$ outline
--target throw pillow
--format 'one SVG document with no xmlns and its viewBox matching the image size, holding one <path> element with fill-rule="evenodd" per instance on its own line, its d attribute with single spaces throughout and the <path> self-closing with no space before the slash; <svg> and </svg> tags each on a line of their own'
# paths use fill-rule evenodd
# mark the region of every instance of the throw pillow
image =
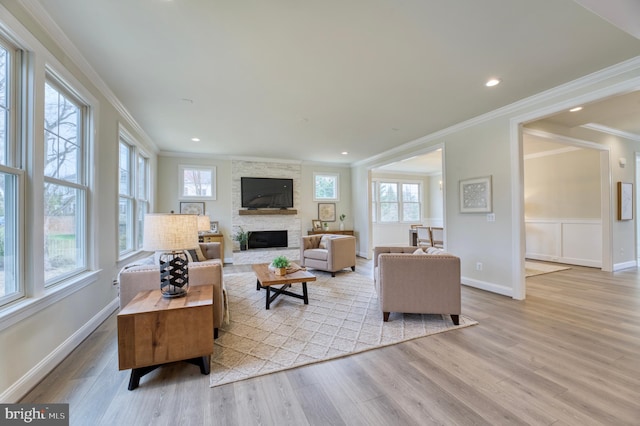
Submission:
<svg viewBox="0 0 640 426">
<path fill-rule="evenodd" d="M 196 249 L 193 249 L 189 250 L 185 250 L 189 262 L 197 262 L 201 261 Z"/>
<path fill-rule="evenodd" d="M 331 236 L 326 234 L 322 236 L 319 244 L 319 248 L 323 249 L 327 249 L 327 245 L 330 238 L 331 240 Z"/>
<path fill-rule="evenodd" d="M 421 248 L 417 248 L 412 254 L 425 254 L 425 253 Z"/>
<path fill-rule="evenodd" d="M 205 261 L 207 258 L 203 253 L 199 244 L 198 244 L 195 249 L 195 251 L 197 255 L 197 261 L 194 257 L 194 261 L 196 262 L 199 261 Z"/>
</svg>

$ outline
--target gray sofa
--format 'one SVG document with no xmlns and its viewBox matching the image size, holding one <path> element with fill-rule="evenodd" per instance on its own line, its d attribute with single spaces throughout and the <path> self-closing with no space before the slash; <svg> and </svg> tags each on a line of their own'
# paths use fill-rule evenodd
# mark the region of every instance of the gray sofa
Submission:
<svg viewBox="0 0 640 426">
<path fill-rule="evenodd" d="M 440 249 L 432 248 L 427 249 L 432 254 L 412 254 L 418 247 L 412 246 L 404 247 L 374 247 L 374 280 L 384 321 L 388 321 L 391 312 L 434 314 L 441 314 L 450 315 L 454 324 L 458 326 L 461 309 L 461 284 L 460 259 Z"/>
<path fill-rule="evenodd" d="M 226 313 L 223 284 L 223 265 L 220 250 L 220 243 L 200 243 L 200 248 L 205 260 L 198 262 L 189 262 L 189 286 L 213 285 L 213 312 L 214 337 L 217 337 L 218 329 L 223 323 Z M 160 275 L 159 264 L 151 257 L 139 262 L 135 262 L 123 268 L 119 275 L 119 293 L 120 309 L 127 305 L 140 291 L 160 289 Z"/>
<path fill-rule="evenodd" d="M 356 240 L 354 236 L 327 234 L 316 234 L 302 237 L 300 249 L 300 262 L 301 266 L 327 271 L 334 277 L 336 272 L 346 268 L 350 268 L 355 272 L 356 258 Z"/>
</svg>

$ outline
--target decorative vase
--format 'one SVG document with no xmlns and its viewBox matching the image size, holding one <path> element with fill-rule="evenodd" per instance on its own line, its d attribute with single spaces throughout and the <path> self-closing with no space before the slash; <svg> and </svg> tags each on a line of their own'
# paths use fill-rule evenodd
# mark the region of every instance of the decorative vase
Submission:
<svg viewBox="0 0 640 426">
<path fill-rule="evenodd" d="M 329 226 L 327 225 L 323 225 L 323 231 L 327 231 L 329 230 Z"/>
<path fill-rule="evenodd" d="M 286 275 L 287 269 L 286 267 L 283 267 L 279 268 L 275 268 L 275 274 L 278 275 L 282 276 Z"/>
<path fill-rule="evenodd" d="M 344 229 L 344 223 L 342 222 L 340 222 L 339 227 L 340 231 L 343 231 Z"/>
</svg>

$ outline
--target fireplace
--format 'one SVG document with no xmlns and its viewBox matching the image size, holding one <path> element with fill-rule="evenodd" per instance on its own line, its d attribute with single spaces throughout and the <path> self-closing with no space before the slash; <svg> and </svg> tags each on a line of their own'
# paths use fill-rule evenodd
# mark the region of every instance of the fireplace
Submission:
<svg viewBox="0 0 640 426">
<path fill-rule="evenodd" d="M 248 249 L 283 247 L 288 247 L 288 232 L 285 230 L 272 230 L 270 231 L 252 231 L 249 236 L 248 245 Z"/>
</svg>

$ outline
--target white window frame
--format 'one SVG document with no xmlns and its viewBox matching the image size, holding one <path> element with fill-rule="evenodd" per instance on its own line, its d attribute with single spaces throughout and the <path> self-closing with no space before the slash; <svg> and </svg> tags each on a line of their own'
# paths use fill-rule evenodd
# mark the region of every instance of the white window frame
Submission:
<svg viewBox="0 0 640 426">
<path fill-rule="evenodd" d="M 68 271 L 45 280 L 45 289 L 62 283 L 89 270 L 90 264 L 89 242 L 90 226 L 89 200 L 91 193 L 88 175 L 88 166 L 89 162 L 88 155 L 90 141 L 89 122 L 89 106 L 74 90 L 52 71 L 47 70 L 44 83 L 49 85 L 70 100 L 77 104 L 80 114 L 80 127 L 79 135 L 82 139 L 78 144 L 78 158 L 79 163 L 77 169 L 78 176 L 75 182 L 48 176 L 44 172 L 45 163 L 43 167 L 43 176 L 44 184 L 52 184 L 78 191 L 82 196 L 77 199 L 76 209 L 79 213 L 79 223 L 75 223 L 76 231 L 76 245 L 79 252 L 76 257 L 76 261 L 80 260 L 80 265 Z M 42 235 L 46 238 L 46 232 Z M 46 140 L 43 149 L 46 145 Z"/>
<path fill-rule="evenodd" d="M 340 173 L 314 172 L 313 175 L 313 201 L 319 202 L 336 201 L 336 202 L 340 200 Z M 319 197 L 317 193 L 318 181 L 319 178 L 325 178 L 332 179 L 334 188 L 335 197 Z"/>
<path fill-rule="evenodd" d="M 9 195 L 5 190 L 4 198 L 5 202 L 4 221 L 4 238 L 9 232 L 13 236 L 12 241 L 4 247 L 4 268 L 5 278 L 11 275 L 15 291 L 0 296 L 0 307 L 25 297 L 24 268 L 24 254 L 23 243 L 24 239 L 23 222 L 25 215 L 23 195 L 25 172 L 21 154 L 23 144 L 21 130 L 23 123 L 21 111 L 21 105 L 24 95 L 23 63 L 20 49 L 1 36 L 0 44 L 8 53 L 6 98 L 7 105 L 5 126 L 6 138 L 5 162 L 0 165 L 0 172 L 6 175 L 5 180 L 9 177 L 14 181 Z M 7 256 L 7 246 L 11 247 L 13 256 Z M 7 206 L 7 200 L 10 195 L 12 199 L 12 206 Z M 6 207 L 13 207 L 9 212 Z"/>
<path fill-rule="evenodd" d="M 411 180 L 387 178 L 376 178 L 372 180 L 372 222 L 380 224 L 417 223 L 413 220 L 404 220 L 403 209 L 403 205 L 404 205 L 402 185 L 405 184 L 418 184 L 419 200 L 419 217 L 422 217 L 424 209 L 423 190 L 424 182 L 417 180 Z M 396 184 L 398 188 L 398 221 L 382 221 L 381 218 L 380 184 L 382 183 Z"/>
<path fill-rule="evenodd" d="M 179 199 L 186 200 L 216 200 L 216 184 L 217 186 L 216 170 L 216 166 L 198 165 L 179 165 L 179 171 L 178 175 L 179 181 Z M 210 194 L 204 195 L 191 195 L 185 193 L 185 182 L 184 175 L 187 170 L 192 170 L 200 172 L 209 172 L 211 175 L 211 185 Z"/>
<path fill-rule="evenodd" d="M 148 214 L 150 203 L 150 182 L 149 157 L 140 147 L 138 143 L 124 127 L 120 126 L 119 132 L 118 153 L 120 153 L 120 146 L 125 145 L 128 151 L 128 160 L 127 168 L 129 177 L 128 182 L 127 193 L 120 192 L 120 180 L 118 184 L 119 191 L 117 203 L 119 209 L 120 199 L 126 199 L 130 204 L 130 208 L 127 220 L 127 229 L 131 244 L 127 246 L 124 250 L 120 250 L 120 241 L 119 218 L 117 223 L 118 228 L 116 235 L 117 241 L 118 259 L 122 260 L 140 251 L 142 248 L 143 221 L 138 221 L 141 211 Z M 142 160 L 145 168 L 141 171 L 144 175 L 144 188 L 140 191 L 140 160 Z M 118 171 L 122 169 L 120 163 Z"/>
</svg>

